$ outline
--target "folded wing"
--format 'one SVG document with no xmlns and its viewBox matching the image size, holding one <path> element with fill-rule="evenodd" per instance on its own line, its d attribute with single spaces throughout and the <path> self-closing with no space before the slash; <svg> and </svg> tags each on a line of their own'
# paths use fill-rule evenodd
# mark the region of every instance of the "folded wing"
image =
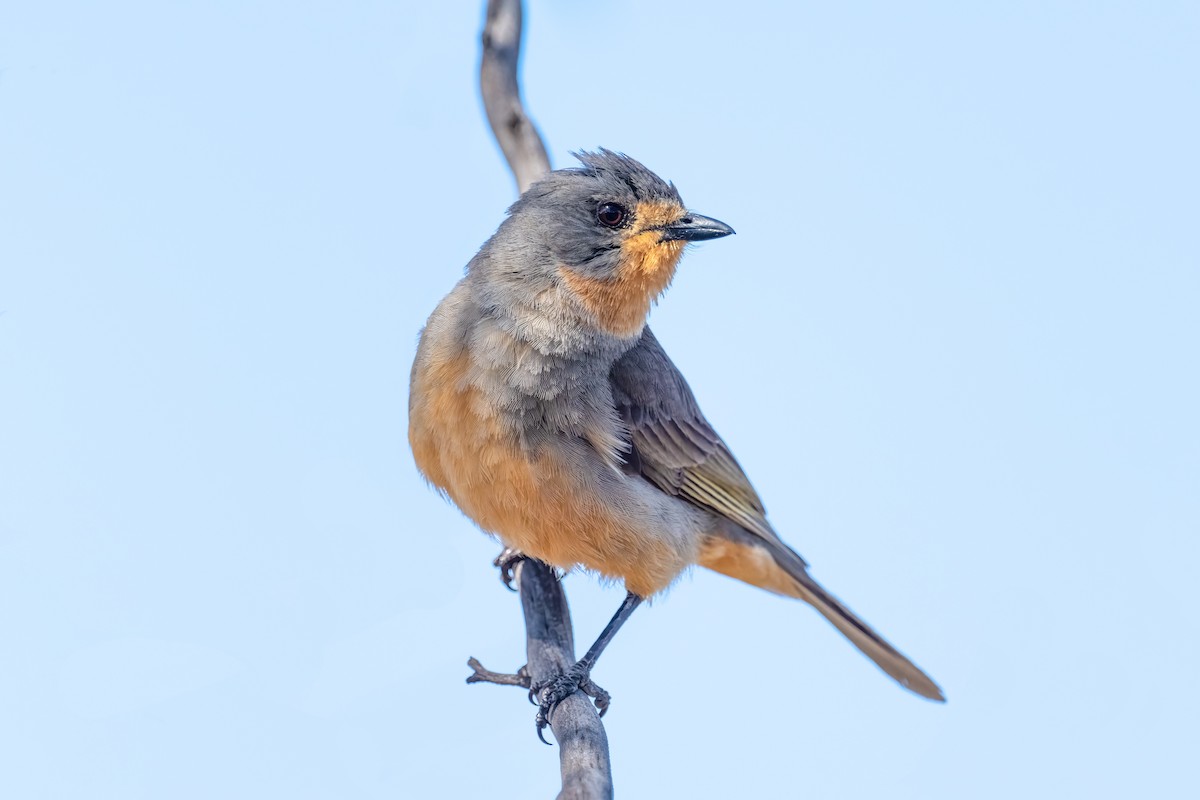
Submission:
<svg viewBox="0 0 1200 800">
<path fill-rule="evenodd" d="M 720 518 L 701 550 L 701 565 L 758 586 L 807 601 L 887 674 L 912 691 L 930 699 L 945 700 L 940 688 L 924 673 L 810 576 L 807 563 L 777 535 L 766 519 L 764 505 L 726 445 L 704 417 L 686 381 L 647 327 L 639 343 L 615 364 L 610 377 L 615 406 L 630 429 L 633 447 L 629 465 L 661 490 L 710 511 Z"/>
</svg>

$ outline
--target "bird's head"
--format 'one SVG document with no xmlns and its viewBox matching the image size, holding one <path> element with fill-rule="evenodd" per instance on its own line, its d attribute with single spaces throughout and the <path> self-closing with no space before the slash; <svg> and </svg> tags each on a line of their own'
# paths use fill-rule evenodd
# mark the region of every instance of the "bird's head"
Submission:
<svg viewBox="0 0 1200 800">
<path fill-rule="evenodd" d="M 687 243 L 717 238 L 735 233 L 727 224 L 686 210 L 676 188 L 630 157 L 603 149 L 575 154 L 583 166 L 550 173 L 530 187 L 512 208 L 509 222 L 521 225 L 551 252 L 550 276 L 603 331 L 620 338 L 639 335 L 654 300 L 667 288 Z"/>
</svg>

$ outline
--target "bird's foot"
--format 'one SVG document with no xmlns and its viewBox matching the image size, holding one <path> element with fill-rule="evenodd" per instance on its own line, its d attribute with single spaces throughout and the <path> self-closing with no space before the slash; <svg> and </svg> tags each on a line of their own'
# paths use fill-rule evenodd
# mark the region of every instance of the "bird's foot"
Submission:
<svg viewBox="0 0 1200 800">
<path fill-rule="evenodd" d="M 515 674 L 505 673 L 498 673 L 487 670 L 476 658 L 470 657 L 467 663 L 473 670 L 473 674 L 467 677 L 466 683 L 486 682 L 495 684 L 519 686 L 530 690 L 532 681 L 526 666 L 522 666 Z"/>
<path fill-rule="evenodd" d="M 543 732 L 558 704 L 578 690 L 583 691 L 588 697 L 592 698 L 600 716 L 605 714 L 611 702 L 610 694 L 592 681 L 588 669 L 580 663 L 576 663 L 564 673 L 543 684 L 530 686 L 529 695 L 532 703 L 536 696 L 539 709 L 535 719 L 537 734 L 543 743 L 549 744 L 544 737 Z"/>
<path fill-rule="evenodd" d="M 506 587 L 511 591 L 517 591 L 513 584 L 516 574 L 517 566 L 528 557 L 517 548 L 505 547 L 503 551 L 494 559 L 493 563 L 500 571 L 500 578 Z"/>
</svg>

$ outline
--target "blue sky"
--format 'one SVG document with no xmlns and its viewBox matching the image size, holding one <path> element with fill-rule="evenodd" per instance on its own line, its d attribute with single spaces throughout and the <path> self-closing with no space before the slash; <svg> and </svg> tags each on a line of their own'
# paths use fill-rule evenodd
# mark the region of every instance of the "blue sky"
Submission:
<svg viewBox="0 0 1200 800">
<path fill-rule="evenodd" d="M 622 149 L 676 183 L 692 208 L 731 223 L 739 235 L 693 249 L 652 323 L 763 496 L 777 528 L 812 564 L 816 575 L 941 682 L 950 702 L 938 707 L 900 691 L 806 607 L 700 572 L 633 617 L 594 673 L 615 698 L 606 722 L 622 798 L 764 796 L 941 798 L 1182 796 L 1195 791 L 1200 533 L 1200 237 L 1199 10 L 1190 3 L 644 4 L 530 2 L 524 77 L 527 100 L 559 167 L 576 148 Z M 483 122 L 475 84 L 482 3 L 0 3 L 0 715 L 0 795 L 95 798 L 552 796 L 558 753 L 534 740 L 532 709 L 518 690 L 463 684 L 471 654 L 498 670 L 524 662 L 520 608 L 489 567 L 498 547 L 421 483 L 406 447 L 407 378 L 418 328 L 513 201 L 513 184 Z M 576 574 L 566 580 L 580 642 L 592 640 L 622 595 Z"/>
</svg>

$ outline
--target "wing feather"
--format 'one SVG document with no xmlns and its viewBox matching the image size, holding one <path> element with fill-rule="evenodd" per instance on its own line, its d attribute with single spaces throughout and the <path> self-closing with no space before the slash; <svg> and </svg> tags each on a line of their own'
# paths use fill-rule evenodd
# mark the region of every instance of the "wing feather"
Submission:
<svg viewBox="0 0 1200 800">
<path fill-rule="evenodd" d="M 732 521 L 774 545 L 785 546 L 766 520 L 764 505 L 731 452 L 703 415 L 686 381 L 647 327 L 638 344 L 614 365 L 611 375 L 613 394 L 619 412 L 628 425 L 642 475 L 666 493 L 680 497 Z"/>
</svg>

